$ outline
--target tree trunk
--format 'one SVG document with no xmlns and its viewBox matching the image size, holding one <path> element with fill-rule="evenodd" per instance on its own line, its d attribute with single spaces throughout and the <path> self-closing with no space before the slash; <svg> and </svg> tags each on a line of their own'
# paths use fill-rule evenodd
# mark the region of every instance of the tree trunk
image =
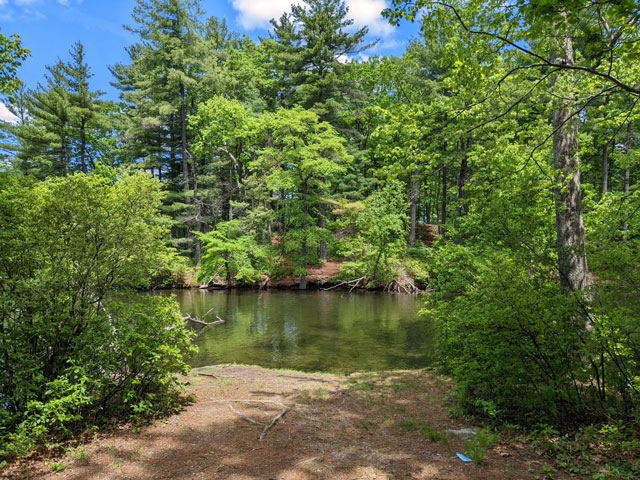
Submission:
<svg viewBox="0 0 640 480">
<path fill-rule="evenodd" d="M 570 291 L 580 291 L 589 286 L 589 282 L 585 245 L 585 235 L 582 206 L 581 180 L 578 151 L 578 116 L 573 114 L 575 103 L 565 85 L 571 85 L 573 80 L 571 71 L 564 71 L 556 80 L 556 84 L 561 86 L 554 108 L 553 121 L 554 132 L 553 139 L 554 163 L 556 174 L 556 217 L 558 264 L 561 284 Z M 568 65 L 574 65 L 572 39 L 566 36 L 558 46 L 559 53 L 556 62 Z"/>
<path fill-rule="evenodd" d="M 457 181 L 458 191 L 458 198 L 456 210 L 456 218 L 454 226 L 455 226 L 456 230 L 459 229 L 459 218 L 461 218 L 465 210 L 464 199 L 464 188 L 468 171 L 468 160 L 465 152 L 462 159 Z M 456 236 L 455 243 L 459 243 L 460 239 Z M 467 142 L 467 146 L 470 144 Z"/>
<path fill-rule="evenodd" d="M 324 204 L 321 204 L 319 208 L 320 214 L 319 223 L 319 227 L 324 229 L 326 225 L 325 213 L 326 215 L 326 208 Z M 323 239 L 320 243 L 319 248 L 320 252 L 319 253 L 320 260 L 327 262 L 327 250 L 326 243 Z"/>
<path fill-rule="evenodd" d="M 410 233 L 408 243 L 408 247 L 413 247 L 415 243 L 416 237 L 417 210 L 417 206 L 420 186 L 419 179 L 419 170 L 417 167 L 414 171 L 411 194 L 410 203 Z"/>
<path fill-rule="evenodd" d="M 302 242 L 301 254 L 302 256 L 302 269 L 306 271 L 306 261 L 307 251 L 306 234 L 308 211 L 308 201 L 307 182 L 305 179 L 303 182 L 303 193 L 304 197 L 303 208 L 303 224 L 304 236 Z M 299 289 L 304 290 L 307 288 L 307 284 L 306 273 L 303 273 L 300 277 Z"/>
<path fill-rule="evenodd" d="M 228 261 L 225 261 L 226 278 L 225 281 L 226 287 L 227 289 L 231 289 L 232 285 L 232 281 L 231 274 Z"/>
<path fill-rule="evenodd" d="M 603 175 L 602 184 L 602 192 L 605 193 L 608 191 L 608 148 L 609 144 L 608 142 L 603 145 L 602 164 L 602 177 Z"/>
<path fill-rule="evenodd" d="M 80 134 L 81 139 L 80 148 L 80 153 L 82 170 L 84 174 L 87 174 L 88 172 L 86 160 L 86 144 L 85 121 L 84 117 L 81 123 Z"/>
<path fill-rule="evenodd" d="M 196 232 L 201 232 L 201 206 L 198 197 L 198 186 L 197 165 L 196 160 L 193 156 L 191 159 L 193 183 L 193 199 L 195 218 L 195 228 Z M 196 235 L 194 241 L 194 258 L 196 265 L 200 265 L 201 257 L 201 242 L 199 236 Z"/>
<path fill-rule="evenodd" d="M 182 161 L 183 176 L 184 184 L 184 189 L 186 193 L 190 190 L 187 153 L 186 121 L 185 102 L 185 90 L 184 85 L 180 85 L 180 91 L 181 102 L 180 109 L 181 135 Z"/>
<path fill-rule="evenodd" d="M 70 174 L 70 165 L 68 152 L 68 148 L 66 140 L 66 139 L 63 134 L 61 137 L 61 154 L 63 163 L 65 170 L 66 175 L 69 176 Z"/>
<path fill-rule="evenodd" d="M 230 162 L 229 166 L 229 170 L 228 191 L 229 189 L 228 198 L 228 219 L 229 221 L 233 220 L 233 211 L 232 200 L 234 187 L 233 186 L 233 164 L 234 163 Z"/>
</svg>

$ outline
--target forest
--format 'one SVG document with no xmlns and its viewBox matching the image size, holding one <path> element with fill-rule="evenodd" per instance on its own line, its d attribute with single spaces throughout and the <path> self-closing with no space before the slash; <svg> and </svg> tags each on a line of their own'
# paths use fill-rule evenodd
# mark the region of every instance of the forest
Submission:
<svg viewBox="0 0 640 480">
<path fill-rule="evenodd" d="M 61 54 L 38 85 L 24 86 L 16 72 L 30 53 L 17 35 L 0 32 L 0 94 L 18 121 L 0 123 L 0 461 L 24 455 L 41 443 L 69 435 L 81 424 L 115 416 L 142 417 L 175 407 L 179 374 L 187 372 L 192 336 L 169 299 L 149 297 L 135 304 L 123 301 L 124 292 L 179 284 L 187 276 L 232 287 L 259 287 L 271 279 L 295 277 L 297 288 L 306 289 L 309 268 L 337 261 L 341 267 L 335 281 L 370 289 L 427 292 L 422 316 L 436 319 L 438 365 L 456 384 L 457 408 L 488 421 L 558 432 L 597 424 L 619 451 L 632 451 L 640 446 L 640 205 L 638 140 L 640 129 L 640 5 L 634 0 L 392 1 L 382 15 L 396 28 L 415 21 L 421 29 L 401 56 L 363 56 L 373 45 L 366 42 L 367 28 L 355 28 L 343 0 L 306 0 L 271 22 L 270 35 L 257 41 L 230 30 L 225 19 L 206 15 L 198 0 L 138 0 L 127 29 L 139 40 L 127 47 L 128 62 L 109 66 L 120 99 L 112 102 L 92 86 L 92 70 L 80 41 Z M 606 478 L 632 478 L 640 472 L 637 462 Z"/>
</svg>

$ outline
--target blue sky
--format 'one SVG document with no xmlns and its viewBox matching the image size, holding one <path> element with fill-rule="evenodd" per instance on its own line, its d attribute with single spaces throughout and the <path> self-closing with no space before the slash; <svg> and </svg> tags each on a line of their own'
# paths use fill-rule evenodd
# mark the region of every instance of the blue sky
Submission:
<svg viewBox="0 0 640 480">
<path fill-rule="evenodd" d="M 88 62 L 94 75 L 91 87 L 107 92 L 104 98 L 117 99 L 117 91 L 108 84 L 112 79 L 107 66 L 120 62 L 128 62 L 124 48 L 136 41 L 135 36 L 124 30 L 121 25 L 131 24 L 131 14 L 136 0 L 0 0 L 0 30 L 4 35 L 19 34 L 24 44 L 32 52 L 19 71 L 19 77 L 28 87 L 33 88 L 42 81 L 46 65 L 54 64 L 58 57 L 66 60 L 70 46 L 79 40 L 85 45 Z M 201 0 L 202 8 L 210 15 L 226 19 L 231 29 L 240 33 L 244 33 L 255 39 L 266 36 L 269 18 L 280 16 L 283 11 L 288 10 L 291 3 L 300 0 Z M 378 38 L 380 42 L 366 55 L 388 55 L 401 54 L 405 49 L 408 39 L 417 34 L 417 26 L 405 23 L 399 28 L 392 28 L 378 13 L 389 4 L 391 0 L 346 0 L 357 27 L 368 25 L 371 39 Z M 0 118 L 8 119 L 4 106 L 0 103 Z"/>
</svg>

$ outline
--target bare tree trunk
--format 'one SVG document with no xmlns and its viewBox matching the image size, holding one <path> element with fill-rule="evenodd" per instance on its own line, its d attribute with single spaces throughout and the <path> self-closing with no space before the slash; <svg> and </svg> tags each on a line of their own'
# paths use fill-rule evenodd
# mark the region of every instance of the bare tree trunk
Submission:
<svg viewBox="0 0 640 480">
<path fill-rule="evenodd" d="M 67 141 L 66 143 L 66 139 L 63 134 L 61 137 L 61 153 L 62 159 L 64 166 L 66 175 L 69 176 L 70 174 L 70 164 L 69 159 Z"/>
<path fill-rule="evenodd" d="M 411 194 L 410 203 L 410 233 L 408 243 L 408 247 L 413 247 L 415 243 L 416 237 L 417 210 L 417 206 L 420 186 L 419 179 L 419 170 L 417 167 L 414 171 Z"/>
<path fill-rule="evenodd" d="M 560 86 L 553 116 L 554 133 L 553 138 L 554 164 L 556 175 L 556 217 L 558 264 L 561 284 L 571 291 L 581 291 L 590 285 L 585 247 L 585 235 L 582 206 L 581 180 L 578 151 L 578 117 L 574 114 L 575 102 L 567 88 L 561 88 L 573 82 L 571 71 L 564 71 L 556 80 L 556 84 Z M 571 37 L 565 37 L 558 46 L 557 62 L 572 66 L 574 62 L 572 41 Z"/>
<path fill-rule="evenodd" d="M 233 186 L 233 164 L 234 163 L 230 162 L 229 167 L 229 173 L 228 188 L 229 192 L 228 205 L 228 219 L 229 221 L 233 220 L 233 211 L 232 200 L 234 187 Z"/>
<path fill-rule="evenodd" d="M 225 261 L 225 268 L 226 272 L 225 283 L 227 289 L 231 289 L 232 285 L 232 281 L 231 274 L 228 261 Z"/>
</svg>

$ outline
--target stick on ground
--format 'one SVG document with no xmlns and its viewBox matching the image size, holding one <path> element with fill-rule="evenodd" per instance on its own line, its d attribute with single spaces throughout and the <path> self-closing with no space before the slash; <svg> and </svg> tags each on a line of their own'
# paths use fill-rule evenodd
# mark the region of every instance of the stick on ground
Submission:
<svg viewBox="0 0 640 480">
<path fill-rule="evenodd" d="M 259 438 L 260 443 L 270 428 L 272 428 L 279 419 L 287 412 L 289 408 L 285 407 L 264 429 L 260 435 Z"/>
<path fill-rule="evenodd" d="M 252 419 L 244 415 L 238 411 L 230 405 L 228 405 L 228 408 L 239 416 L 243 419 L 253 424 L 261 426 L 264 426 L 264 423 L 259 422 Z"/>
</svg>

